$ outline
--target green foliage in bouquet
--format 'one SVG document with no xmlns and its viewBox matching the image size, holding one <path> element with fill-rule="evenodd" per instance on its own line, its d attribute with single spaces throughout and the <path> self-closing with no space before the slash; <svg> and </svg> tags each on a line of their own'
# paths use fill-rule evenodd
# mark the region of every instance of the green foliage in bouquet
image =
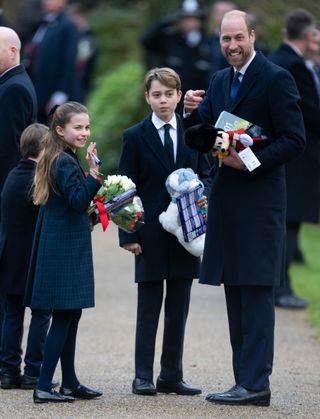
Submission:
<svg viewBox="0 0 320 419">
<path fill-rule="evenodd" d="M 137 231 L 144 223 L 143 220 L 143 208 L 141 200 L 138 196 L 135 196 L 131 202 L 124 206 L 111 212 L 110 216 L 112 221 L 122 229 L 129 233 Z"/>
</svg>

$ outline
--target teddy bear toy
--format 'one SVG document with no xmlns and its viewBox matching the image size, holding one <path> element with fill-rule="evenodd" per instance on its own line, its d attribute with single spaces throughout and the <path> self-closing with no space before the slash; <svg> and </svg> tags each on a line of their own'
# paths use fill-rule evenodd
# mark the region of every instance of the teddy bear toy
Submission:
<svg viewBox="0 0 320 419">
<path fill-rule="evenodd" d="M 230 131 L 226 131 L 219 129 L 208 123 L 203 123 L 192 126 L 185 131 L 185 143 L 191 148 L 206 154 L 210 151 L 219 158 L 219 167 L 221 167 L 222 161 L 229 153 L 230 146 L 234 147 L 236 151 L 240 151 L 247 147 L 252 146 L 254 142 L 263 140 L 259 137 L 252 137 L 246 133 L 245 129 L 242 128 L 237 130 Z"/>
<path fill-rule="evenodd" d="M 176 236 L 181 245 L 189 252 L 196 257 L 203 255 L 205 236 L 204 232 L 190 241 L 186 241 L 181 222 L 177 201 L 181 195 L 193 191 L 198 187 L 196 191 L 198 199 L 201 197 L 204 188 L 203 184 L 191 168 L 183 168 L 176 170 L 169 175 L 166 181 L 166 187 L 171 197 L 171 201 L 166 211 L 162 212 L 159 216 L 159 220 L 164 229 L 170 233 Z"/>
</svg>

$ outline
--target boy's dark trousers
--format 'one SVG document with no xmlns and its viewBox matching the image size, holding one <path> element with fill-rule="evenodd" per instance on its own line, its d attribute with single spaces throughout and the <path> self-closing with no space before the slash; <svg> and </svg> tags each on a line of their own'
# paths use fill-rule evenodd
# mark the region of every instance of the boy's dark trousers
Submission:
<svg viewBox="0 0 320 419">
<path fill-rule="evenodd" d="M 170 279 L 166 281 L 166 294 L 164 308 L 164 331 L 161 361 L 160 377 L 165 380 L 176 382 L 183 380 L 183 371 L 182 362 L 185 327 L 189 308 L 192 279 Z M 153 369 L 156 337 L 159 319 L 163 298 L 164 280 L 138 283 L 138 299 L 136 333 L 135 360 L 136 378 L 140 378 L 151 381 L 153 380 Z"/>
<path fill-rule="evenodd" d="M 3 325 L 2 348 L 2 373 L 11 376 L 16 376 L 20 373 L 21 363 L 21 345 L 23 334 L 23 326 L 25 311 L 23 304 L 23 295 L 7 295 L 4 321 Z M 39 376 L 43 355 L 43 350 L 51 316 L 51 312 L 36 310 L 32 310 L 32 315 L 30 323 L 26 352 L 24 359 L 25 365 L 24 374 L 33 377 Z"/>
</svg>

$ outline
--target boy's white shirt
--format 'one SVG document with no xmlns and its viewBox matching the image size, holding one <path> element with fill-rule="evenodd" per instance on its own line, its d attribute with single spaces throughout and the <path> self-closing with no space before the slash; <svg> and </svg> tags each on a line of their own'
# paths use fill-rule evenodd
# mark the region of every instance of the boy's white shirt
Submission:
<svg viewBox="0 0 320 419">
<path fill-rule="evenodd" d="M 169 124 L 170 124 L 170 135 L 172 139 L 173 143 L 174 156 L 174 160 L 176 161 L 177 151 L 177 122 L 176 115 L 174 114 L 169 122 L 165 122 L 162 120 L 153 112 L 152 115 L 152 122 L 157 130 L 162 143 L 164 146 L 164 125 Z"/>
</svg>

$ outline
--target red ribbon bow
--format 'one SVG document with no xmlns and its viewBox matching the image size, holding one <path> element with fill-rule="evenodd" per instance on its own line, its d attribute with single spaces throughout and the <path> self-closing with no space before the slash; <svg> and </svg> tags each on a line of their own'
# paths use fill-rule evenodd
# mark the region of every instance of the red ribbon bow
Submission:
<svg viewBox="0 0 320 419">
<path fill-rule="evenodd" d="M 93 201 L 96 205 L 98 210 L 99 215 L 103 230 L 104 231 L 106 230 L 109 224 L 109 220 L 108 215 L 105 208 L 104 203 L 103 205 L 104 200 L 104 196 L 97 196 L 99 197 L 95 197 Z"/>
</svg>

